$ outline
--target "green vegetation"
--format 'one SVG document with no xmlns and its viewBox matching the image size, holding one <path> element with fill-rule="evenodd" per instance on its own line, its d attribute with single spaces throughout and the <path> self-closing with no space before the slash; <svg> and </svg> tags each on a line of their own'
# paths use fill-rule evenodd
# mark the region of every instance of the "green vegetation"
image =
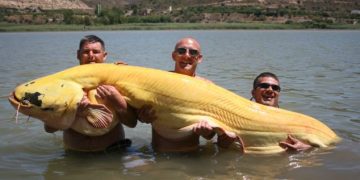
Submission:
<svg viewBox="0 0 360 180">
<path fill-rule="evenodd" d="M 76 11 L 68 10 L 52 10 L 44 11 L 42 10 L 32 11 L 8 9 L 0 9 L 0 31 L 52 31 L 56 30 L 61 31 L 68 30 L 72 31 L 83 30 L 120 30 L 139 29 L 143 30 L 162 29 L 315 29 L 360 29 L 358 23 L 360 23 L 360 14 L 352 13 L 347 9 L 343 9 L 334 7 L 330 4 L 310 4 L 298 5 L 290 4 L 274 6 L 252 5 L 234 6 L 222 4 L 214 4 L 210 5 L 205 3 L 211 1 L 196 1 L 198 4 L 186 4 L 192 2 L 189 0 L 185 2 L 172 0 L 171 1 L 161 0 L 145 0 L 138 3 L 120 7 L 103 7 L 98 4 L 93 12 Z M 172 4 L 172 11 L 168 8 Z"/>
<path fill-rule="evenodd" d="M 293 15 L 291 16 L 300 15 L 305 15 L 305 11 L 303 9 L 299 9 L 295 7 L 289 7 L 273 9 L 269 8 L 265 8 L 257 6 L 198 6 L 194 7 L 190 7 L 185 10 L 188 11 L 192 12 L 196 14 L 203 13 L 223 13 L 221 14 L 228 13 L 236 13 L 249 15 L 262 16 L 260 15 L 269 16 L 278 16 Z"/>
<path fill-rule="evenodd" d="M 281 24 L 259 23 L 134 23 L 111 25 L 93 25 L 89 26 L 79 25 L 54 24 L 34 25 L 8 24 L 10 23 L 0 23 L 0 32 L 14 32 L 37 31 L 77 31 L 106 30 L 172 30 L 179 30 L 183 29 L 192 30 L 201 30 L 220 29 L 224 30 L 239 29 L 300 29 L 308 29 L 317 28 L 307 24 Z M 360 29 L 360 24 L 352 25 L 337 24 L 333 24 L 326 27 L 328 29 Z"/>
</svg>

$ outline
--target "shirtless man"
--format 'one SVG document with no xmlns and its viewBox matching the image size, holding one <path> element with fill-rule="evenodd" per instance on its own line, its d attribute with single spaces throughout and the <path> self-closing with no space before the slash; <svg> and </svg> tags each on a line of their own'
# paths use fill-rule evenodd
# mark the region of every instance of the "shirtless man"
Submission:
<svg viewBox="0 0 360 180">
<path fill-rule="evenodd" d="M 122 147 L 129 146 L 132 142 L 125 138 L 124 130 L 122 124 L 119 124 L 107 133 L 101 136 L 88 136 L 77 132 L 71 129 L 64 130 L 63 135 L 63 139 L 66 150 L 67 149 L 79 151 L 102 151 L 109 147 L 119 146 Z M 127 111 L 133 111 L 127 105 L 124 99 L 118 91 L 113 86 L 105 85 L 97 87 L 97 98 L 101 99 L 105 104 L 116 108 L 116 115 L 122 123 L 130 127 L 135 127 L 137 122 L 135 117 L 131 116 L 131 113 L 127 113 Z M 77 56 L 80 65 L 95 63 L 104 63 L 106 59 L 107 55 L 104 42 L 98 37 L 94 35 L 87 35 L 80 42 L 78 51 L 77 52 Z M 78 109 L 76 120 L 86 120 L 82 110 L 90 107 L 94 107 L 85 96 L 79 106 L 80 111 Z M 57 129 L 50 127 L 45 124 L 44 127 L 45 131 L 51 133 L 57 131 Z M 105 118 L 112 118 L 113 115 L 108 112 L 104 112 Z M 100 108 L 104 105 L 96 105 L 96 108 Z"/>
<path fill-rule="evenodd" d="M 186 152 L 193 151 L 197 149 L 199 144 L 199 137 L 201 136 L 207 139 L 211 139 L 215 134 L 205 120 L 199 122 L 193 129 L 193 133 L 187 137 L 175 141 L 162 136 L 153 129 L 152 132 L 152 143 L 153 147 L 156 151 L 163 152 Z M 201 77 L 196 74 L 196 69 L 198 64 L 202 63 L 201 45 L 193 38 L 188 37 L 179 40 L 176 44 L 173 52 L 172 53 L 172 58 L 175 63 L 175 68 L 172 72 L 187 75 L 192 77 L 201 79 L 210 83 L 212 83 L 211 81 Z M 154 110 L 153 111 L 150 106 L 139 111 L 139 119 L 141 122 L 150 123 L 156 120 L 156 114 Z M 224 142 L 228 141 L 233 142 L 232 138 L 230 138 L 224 134 L 224 135 L 217 137 Z"/>
<path fill-rule="evenodd" d="M 205 119 L 195 125 L 193 129 L 193 133 L 187 137 L 175 141 L 162 136 L 153 129 L 152 132 L 152 145 L 156 151 L 165 152 L 184 152 L 196 150 L 199 144 L 199 137 L 201 136 L 208 140 L 213 138 L 216 135 L 214 130 Z M 198 64 L 202 62 L 202 57 L 200 44 L 194 38 L 183 38 L 176 44 L 173 52 L 172 53 L 172 57 L 175 62 L 175 68 L 173 72 L 186 75 L 205 80 L 211 83 L 211 81 L 196 75 L 196 69 Z M 264 78 L 258 77 L 254 82 L 254 88 L 252 92 L 253 96 L 257 102 L 265 105 L 278 107 L 278 99 L 280 90 L 280 86 L 278 91 L 272 89 L 264 91 L 260 85 L 264 80 L 264 84 L 269 77 Z M 310 146 L 290 136 L 284 141 L 279 143 L 280 146 L 288 150 L 304 150 L 310 148 Z M 217 145 L 224 148 L 228 148 L 234 141 L 239 140 L 236 136 L 237 135 L 227 132 L 217 136 Z M 157 119 L 155 111 L 148 107 L 139 112 L 139 120 L 146 123 L 150 123 Z M 277 85 L 279 86 L 279 80 L 276 78 Z"/>
<path fill-rule="evenodd" d="M 279 107 L 279 98 L 281 89 L 280 86 L 280 82 L 278 78 L 274 73 L 264 72 L 256 77 L 253 83 L 253 88 L 251 92 L 252 96 L 251 100 L 255 99 L 255 102 L 268 106 Z M 289 135 L 285 141 L 279 142 L 279 146 L 280 146 L 288 151 L 294 150 L 299 151 L 310 149 L 312 146 L 302 142 L 299 140 Z M 224 134 L 226 135 L 219 136 L 217 144 L 221 147 L 226 148 L 230 146 L 236 139 L 236 136 L 229 134 Z M 205 121 L 201 121 L 197 126 L 198 130 L 194 132 L 200 132 L 203 134 L 210 134 L 213 132 L 213 128 Z"/>
<path fill-rule="evenodd" d="M 269 72 L 265 72 L 260 74 L 254 79 L 253 86 L 253 88 L 251 92 L 252 96 L 251 100 L 253 99 L 258 103 L 268 106 L 277 107 L 279 107 L 279 98 L 281 89 L 280 86 L 280 82 L 278 78 L 275 74 Z M 304 150 L 311 148 L 311 146 L 300 141 L 300 140 L 296 139 L 289 135 L 287 139 L 284 141 L 279 143 L 279 145 L 283 148 L 287 150 L 295 150 L 299 151 Z"/>
</svg>

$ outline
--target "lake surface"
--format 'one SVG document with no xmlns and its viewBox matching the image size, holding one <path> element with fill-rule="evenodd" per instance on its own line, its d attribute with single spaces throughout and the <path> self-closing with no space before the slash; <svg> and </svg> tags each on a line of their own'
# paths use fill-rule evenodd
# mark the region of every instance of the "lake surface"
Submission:
<svg viewBox="0 0 360 180">
<path fill-rule="evenodd" d="M 0 33 L 0 179 L 146 179 L 296 179 L 353 179 L 360 176 L 360 31 L 317 31 L 313 30 L 299 31 L 247 31 L 242 30 L 230 31 L 215 31 L 124 31 L 9 33 Z M 120 59 L 130 64 L 168 70 L 172 70 L 174 65 L 171 56 L 174 45 L 181 37 L 194 36 L 202 45 L 204 59 L 198 70 L 198 74 L 246 98 L 250 98 L 250 92 L 253 79 L 261 72 L 270 71 L 280 76 L 282 89 L 280 103 L 281 108 L 306 114 L 315 117 L 333 129 L 343 140 L 332 150 L 316 149 L 310 152 L 292 153 L 284 153 L 272 155 L 242 155 L 235 151 L 219 149 L 211 143 L 202 140 L 202 145 L 197 152 L 185 154 L 167 154 L 154 152 L 151 147 L 151 129 L 149 125 L 139 123 L 135 129 L 126 128 L 126 136 L 134 141 L 132 146 L 123 151 L 113 151 L 97 153 L 86 153 L 64 152 L 61 132 L 50 134 L 43 131 L 43 124 L 38 120 L 21 115 L 17 124 L 14 119 L 15 111 L 8 102 L 6 97 L 16 85 L 35 78 L 62 70 L 78 64 L 76 57 L 79 40 L 86 34 L 96 34 L 105 40 L 109 63 Z"/>
</svg>

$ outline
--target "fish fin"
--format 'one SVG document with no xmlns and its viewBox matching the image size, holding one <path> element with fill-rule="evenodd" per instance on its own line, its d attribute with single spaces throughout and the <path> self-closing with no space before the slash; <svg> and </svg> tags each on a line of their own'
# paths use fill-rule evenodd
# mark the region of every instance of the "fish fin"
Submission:
<svg viewBox="0 0 360 180">
<path fill-rule="evenodd" d="M 113 119 L 113 115 L 111 111 L 104 105 L 100 104 L 93 104 L 89 103 L 87 106 L 87 110 L 86 117 L 87 120 L 93 127 L 98 128 L 108 128 L 111 123 Z"/>
</svg>

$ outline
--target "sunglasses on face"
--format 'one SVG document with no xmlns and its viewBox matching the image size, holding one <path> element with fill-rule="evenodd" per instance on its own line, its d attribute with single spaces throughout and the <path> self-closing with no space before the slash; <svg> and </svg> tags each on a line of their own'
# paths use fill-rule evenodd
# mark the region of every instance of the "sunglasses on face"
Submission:
<svg viewBox="0 0 360 180">
<path fill-rule="evenodd" d="M 259 84 L 255 87 L 263 88 L 264 89 L 268 89 L 271 85 L 271 88 L 275 91 L 280 92 L 281 90 L 280 86 L 273 84 L 265 83 L 261 83 Z"/>
<path fill-rule="evenodd" d="M 199 51 L 194 49 L 184 48 L 178 48 L 177 47 L 176 52 L 181 55 L 187 54 L 186 53 L 188 49 L 190 55 L 192 56 L 196 56 L 199 55 Z"/>
</svg>

